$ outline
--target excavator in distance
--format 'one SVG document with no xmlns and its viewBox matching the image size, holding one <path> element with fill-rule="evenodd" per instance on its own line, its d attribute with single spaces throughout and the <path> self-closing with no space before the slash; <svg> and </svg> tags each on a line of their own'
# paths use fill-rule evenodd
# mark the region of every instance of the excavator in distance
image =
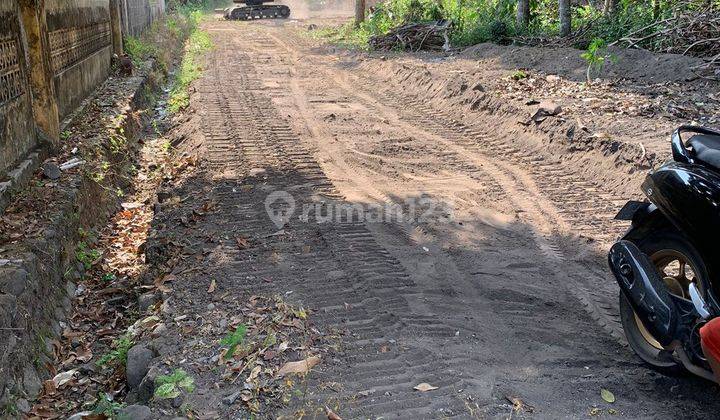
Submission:
<svg viewBox="0 0 720 420">
<path fill-rule="evenodd" d="M 246 6 L 236 6 L 230 7 L 224 10 L 224 17 L 228 20 L 244 20 L 280 18 L 284 19 L 290 17 L 290 8 L 285 5 L 270 5 L 264 3 L 270 3 L 276 0 L 232 0 L 236 4 L 243 4 Z"/>
</svg>

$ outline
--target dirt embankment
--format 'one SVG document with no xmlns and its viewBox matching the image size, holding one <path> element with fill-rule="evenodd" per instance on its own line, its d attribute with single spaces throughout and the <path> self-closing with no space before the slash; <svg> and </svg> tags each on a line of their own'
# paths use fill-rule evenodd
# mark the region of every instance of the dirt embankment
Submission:
<svg viewBox="0 0 720 420">
<path fill-rule="evenodd" d="M 693 58 L 635 50 L 612 50 L 618 60 L 608 64 L 592 84 L 585 83 L 586 66 L 578 50 L 567 48 L 554 49 L 480 44 L 453 56 L 421 53 L 413 54 L 347 53 L 361 70 L 381 78 L 388 85 L 415 96 L 444 116 L 475 126 L 479 126 L 543 157 L 577 167 L 580 175 L 620 197 L 636 195 L 639 183 L 647 170 L 664 162 L 669 156 L 669 135 L 678 125 L 692 123 L 718 127 L 720 119 L 720 84 L 697 76 L 690 69 L 699 62 Z"/>
</svg>

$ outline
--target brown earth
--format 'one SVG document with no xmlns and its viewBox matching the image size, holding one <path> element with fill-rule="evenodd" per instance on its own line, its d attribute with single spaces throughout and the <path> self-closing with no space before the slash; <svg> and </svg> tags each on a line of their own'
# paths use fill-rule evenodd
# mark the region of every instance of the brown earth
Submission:
<svg viewBox="0 0 720 420">
<path fill-rule="evenodd" d="M 201 153 L 194 175 L 168 182 L 161 196 L 178 198 L 158 207 L 148 247 L 151 265 L 163 261 L 162 250 L 177 245 L 189 256 L 172 268 L 173 278 L 162 308 L 169 332 L 151 344 L 161 356 L 154 363 L 156 371 L 180 366 L 193 376 L 198 389 L 183 400 L 199 417 L 242 418 L 251 406 L 228 396 L 268 386 L 274 373 L 268 361 L 243 367 L 231 381 L 215 367 L 220 340 L 228 330 L 228 320 L 245 313 L 244 305 L 252 295 L 277 295 L 309 310 L 312 334 L 294 338 L 288 360 L 321 355 L 300 393 L 286 395 L 289 406 L 263 401 L 259 417 L 326 416 L 325 405 L 344 418 L 505 418 L 510 417 L 575 418 L 593 415 L 638 418 L 702 418 L 717 410 L 717 388 L 693 377 L 665 377 L 645 367 L 626 346 L 617 318 L 617 291 L 605 267 L 605 249 L 625 227 L 611 218 L 626 199 L 633 197 L 644 172 L 667 156 L 666 135 L 677 125 L 690 119 L 717 123 L 717 86 L 699 79 L 681 86 L 665 79 L 638 88 L 638 82 L 601 81 L 585 87 L 570 69 L 553 78 L 532 67 L 522 81 L 510 79 L 519 61 L 502 62 L 506 47 L 480 47 L 454 56 L 363 53 L 337 50 L 306 37 L 306 21 L 211 22 L 206 25 L 216 45 L 191 98 L 193 116 L 177 128 Z M 413 220 L 351 218 L 328 222 L 322 206 L 341 205 L 370 209 L 398 203 L 408 213 L 410 200 L 423 208 Z M 563 111 L 540 121 L 529 121 L 538 104 L 526 105 L 531 100 L 559 103 Z M 268 209 L 290 211 L 289 223 L 278 226 L 268 217 Z M 182 404 L 153 403 L 155 415 L 172 416 Z M 288 192 L 294 202 L 294 213 L 283 199 L 268 203 L 268 195 Z M 613 391 L 618 401 L 609 405 L 599 397 L 601 388 Z M 438 388 L 424 393 L 413 388 L 425 382 Z"/>
<path fill-rule="evenodd" d="M 249 418 L 332 418 L 329 409 L 343 418 L 579 418 L 589 416 L 639 418 L 706 418 L 718 410 L 717 387 L 690 376 L 668 377 L 648 369 L 627 347 L 617 316 L 617 290 L 604 263 L 607 247 L 627 226 L 611 219 L 627 199 L 635 198 L 645 172 L 669 157 L 667 135 L 678 125 L 692 121 L 713 125 L 720 123 L 718 85 L 686 71 L 695 60 L 635 51 L 617 51 L 621 59 L 590 85 L 583 82 L 585 68 L 577 50 L 480 45 L 454 54 L 360 52 L 340 49 L 312 38 L 308 24 L 327 25 L 332 19 L 204 23 L 216 47 L 208 54 L 202 78 L 193 84 L 190 109 L 174 118 L 170 152 L 161 133 L 169 120 L 159 111 L 154 129 L 147 132 L 136 182 L 141 182 L 100 242 L 108 242 L 103 270 L 114 269 L 132 280 L 131 290 L 145 296 L 144 314 L 124 296 L 121 326 L 136 321 L 129 365 L 94 366 L 102 351 L 95 349 L 74 380 L 53 395 L 53 407 L 88 408 L 111 370 L 109 397 L 151 406 L 154 418 Z M 158 398 L 159 375 L 185 370 L 195 383 L 171 399 Z M 101 307 L 107 287 L 99 278 L 84 283 L 91 294 L 74 302 L 79 311 Z M 280 374 L 301 359 L 317 363 L 306 377 Z M 225 338 L 243 324 L 248 329 L 244 340 L 231 355 Z M 602 400 L 601 389 L 612 390 L 617 400 L 613 405 Z M 75 359 L 61 363 L 57 371 L 74 367 Z M 126 369 L 134 384 L 122 384 Z M 541 107 L 554 115 L 538 116 Z M 74 349 L 72 339 L 61 346 Z"/>
</svg>

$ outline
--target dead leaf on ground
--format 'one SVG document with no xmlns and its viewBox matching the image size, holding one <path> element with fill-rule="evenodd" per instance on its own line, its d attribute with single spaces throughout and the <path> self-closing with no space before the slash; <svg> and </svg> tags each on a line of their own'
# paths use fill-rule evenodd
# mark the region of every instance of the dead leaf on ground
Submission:
<svg viewBox="0 0 720 420">
<path fill-rule="evenodd" d="M 261 366 L 255 366 L 251 372 L 248 378 L 250 380 L 252 380 L 258 377 L 261 371 Z"/>
<path fill-rule="evenodd" d="M 71 355 L 74 355 L 77 360 L 81 362 L 86 363 L 91 360 L 93 355 L 91 351 L 88 347 L 85 347 L 80 349 L 75 352 L 71 352 Z"/>
<path fill-rule="evenodd" d="M 328 418 L 328 420 L 342 420 L 342 418 L 331 410 L 328 406 L 325 406 L 325 410 Z"/>
<path fill-rule="evenodd" d="M 213 293 L 216 289 L 216 281 L 217 280 L 213 279 L 210 284 L 207 290 L 207 293 Z"/>
<path fill-rule="evenodd" d="M 60 387 L 68 382 L 73 379 L 74 375 L 77 373 L 77 369 L 73 369 L 57 374 L 52 380 L 56 388 Z"/>
<path fill-rule="evenodd" d="M 44 394 L 47 395 L 51 395 L 55 393 L 57 389 L 53 380 L 47 380 L 43 382 L 43 386 Z"/>
<path fill-rule="evenodd" d="M 175 280 L 176 280 L 176 276 L 172 274 L 167 274 L 165 275 L 157 278 L 154 282 L 155 287 L 160 291 L 165 293 L 170 292 L 170 289 L 164 284 Z"/>
<path fill-rule="evenodd" d="M 289 362 L 282 366 L 278 372 L 277 371 L 277 376 L 281 377 L 290 374 L 305 374 L 321 361 L 320 357 L 316 356 L 312 356 L 304 360 L 293 362 Z"/>
<path fill-rule="evenodd" d="M 250 247 L 250 243 L 249 242 L 246 238 L 239 236 L 235 238 L 236 240 L 237 245 L 240 250 L 246 249 Z"/>
<path fill-rule="evenodd" d="M 521 411 L 532 412 L 534 411 L 534 407 L 527 404 L 521 399 L 519 397 L 507 396 L 506 395 L 506 399 L 513 404 L 513 410 L 517 412 Z"/>
<path fill-rule="evenodd" d="M 428 383 L 421 383 L 414 387 L 414 389 L 418 391 L 425 392 L 438 389 L 438 387 L 433 386 Z"/>
</svg>

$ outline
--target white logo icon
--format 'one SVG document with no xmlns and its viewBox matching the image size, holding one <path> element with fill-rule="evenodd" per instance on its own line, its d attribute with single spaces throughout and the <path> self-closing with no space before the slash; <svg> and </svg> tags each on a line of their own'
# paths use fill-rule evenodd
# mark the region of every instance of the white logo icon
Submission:
<svg viewBox="0 0 720 420">
<path fill-rule="evenodd" d="M 265 209 L 271 221 L 276 225 L 278 229 L 282 229 L 287 224 L 294 213 L 296 205 L 294 199 L 291 194 L 290 194 L 285 191 L 275 191 L 268 195 L 265 200 Z"/>
</svg>

